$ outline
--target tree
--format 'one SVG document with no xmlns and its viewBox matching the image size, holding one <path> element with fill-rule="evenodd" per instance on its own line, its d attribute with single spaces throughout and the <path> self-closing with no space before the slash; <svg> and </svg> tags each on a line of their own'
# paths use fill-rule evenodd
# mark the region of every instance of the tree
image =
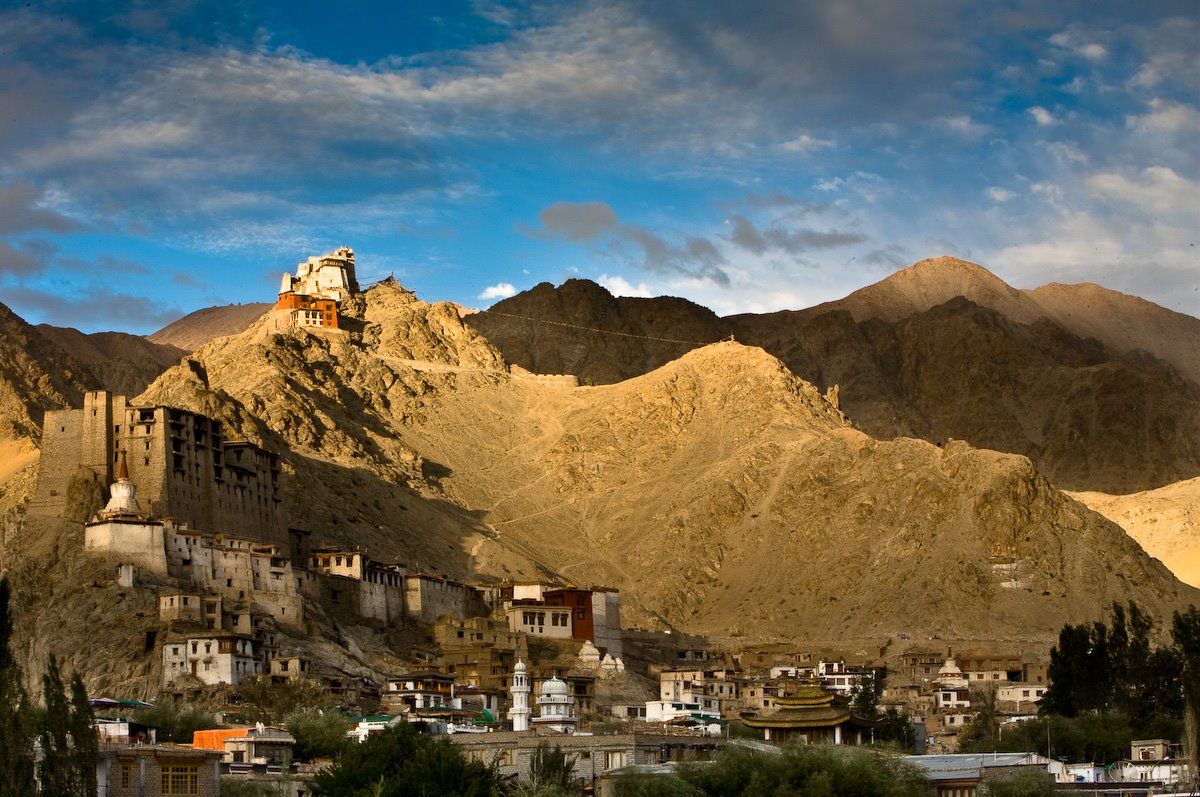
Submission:
<svg viewBox="0 0 1200 797">
<path fill-rule="evenodd" d="M 461 752 L 446 739 L 435 739 L 420 734 L 408 723 L 403 722 L 371 737 L 360 744 L 353 745 L 329 768 L 319 773 L 313 783 L 314 797 L 367 797 L 377 792 L 379 797 L 424 797 L 428 795 L 444 795 L 448 797 L 490 797 L 498 789 L 499 779 L 494 770 L 477 761 L 467 762 Z"/>
<path fill-rule="evenodd" d="M 242 705 L 241 718 L 248 722 L 279 723 L 290 714 L 302 709 L 323 707 L 331 704 L 332 698 L 324 686 L 315 680 L 307 679 L 294 680 L 285 684 L 273 682 L 269 676 L 260 675 L 244 678 L 238 688 L 237 699 Z"/>
<path fill-rule="evenodd" d="M 1054 777 L 1044 770 L 1028 770 L 1018 773 L 1010 779 L 988 779 L 987 784 L 987 794 L 991 797 L 1043 797 L 1054 792 Z"/>
<path fill-rule="evenodd" d="M 1192 605 L 1186 613 L 1175 612 L 1173 616 L 1172 631 L 1173 646 L 1180 663 L 1180 680 L 1183 702 L 1185 732 L 1184 737 L 1185 755 L 1190 765 L 1191 772 L 1196 773 L 1200 767 L 1200 612 Z"/>
<path fill-rule="evenodd" d="M 134 713 L 133 719 L 140 723 L 156 728 L 158 741 L 170 743 L 191 744 L 196 730 L 210 729 L 218 726 L 213 716 L 197 707 L 182 707 L 174 701 L 163 701 L 151 707 L 140 710 Z"/>
<path fill-rule="evenodd" d="M 901 760 L 864 749 L 851 747 L 788 745 L 780 756 L 727 747 L 711 764 L 680 766 L 678 779 L 705 797 L 757 797 L 761 795 L 819 795 L 823 797 L 857 797 L 861 795 L 874 795 L 878 797 L 925 797 L 929 782 L 921 771 Z M 632 788 L 645 788 L 645 783 L 631 783 L 630 791 L 617 790 L 621 796 L 636 794 Z M 677 790 L 673 792 L 640 791 L 645 795 L 695 793 Z"/>
<path fill-rule="evenodd" d="M 528 780 L 517 789 L 517 794 L 541 797 L 569 797 L 582 794 L 582 789 L 573 772 L 576 758 L 563 752 L 560 746 L 551 747 L 543 741 L 532 753 L 530 763 L 530 774 Z"/>
<path fill-rule="evenodd" d="M 965 752 L 980 752 L 997 750 L 999 742 L 999 732 L 997 720 L 997 687 L 993 682 L 983 688 L 973 691 L 971 703 L 976 710 L 975 715 L 958 736 L 958 750 Z"/>
<path fill-rule="evenodd" d="M 0 797 L 31 797 L 34 793 L 33 722 L 28 696 L 22 684 L 21 672 L 12 653 L 10 642 L 13 629 L 13 619 L 10 602 L 10 586 L 7 578 L 0 578 Z"/>
<path fill-rule="evenodd" d="M 98 756 L 98 737 L 86 690 L 80 675 L 77 671 L 72 677 L 69 726 L 73 750 L 73 765 L 77 773 L 80 797 L 98 797 L 98 786 L 95 774 L 97 770 Z"/>
<path fill-rule="evenodd" d="M 285 720 L 286 726 L 296 741 L 293 753 L 297 761 L 310 761 L 320 758 L 336 759 L 350 743 L 346 736 L 347 724 L 343 716 L 336 711 L 328 710 L 308 709 L 291 713 Z"/>
<path fill-rule="evenodd" d="M 40 737 L 43 757 L 38 766 L 38 775 L 43 793 L 57 795 L 75 795 L 79 793 L 70 745 L 70 711 L 56 658 L 50 655 L 46 672 L 43 676 L 43 706 Z"/>
</svg>

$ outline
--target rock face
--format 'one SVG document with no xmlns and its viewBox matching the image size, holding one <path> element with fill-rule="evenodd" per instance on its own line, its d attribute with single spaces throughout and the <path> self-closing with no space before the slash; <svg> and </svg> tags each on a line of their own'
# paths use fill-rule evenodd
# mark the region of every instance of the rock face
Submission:
<svg viewBox="0 0 1200 797">
<path fill-rule="evenodd" d="M 733 334 L 741 342 L 762 347 L 822 390 L 837 386 L 843 410 L 858 427 L 876 437 L 914 436 L 937 443 L 952 439 L 1028 456 L 1055 484 L 1067 488 L 1129 493 L 1200 475 L 1200 386 L 1184 375 L 1200 343 L 1200 321 L 1120 294 L 1080 285 L 1078 293 L 1099 297 L 1090 305 L 1061 298 L 1075 291 L 1071 286 L 1052 286 L 1032 292 L 1016 291 L 977 265 L 941 257 L 918 264 L 836 302 L 800 311 L 722 318 L 682 299 L 619 299 L 593 284 L 572 279 L 557 289 L 545 283 L 467 318 L 514 363 L 531 370 L 572 373 L 588 384 L 626 380 L 676 358 L 683 351 Z"/>
<path fill-rule="evenodd" d="M 166 344 L 158 344 L 140 336 L 117 332 L 85 334 L 75 329 L 41 325 L 36 329 L 46 337 L 52 340 L 88 369 L 92 376 L 90 385 L 128 396 L 139 394 L 167 368 L 177 363 L 186 354 L 185 350 Z"/>
<path fill-rule="evenodd" d="M 528 577 L 551 571 L 582 581 L 614 583 L 623 589 L 629 619 L 720 636 L 837 638 L 907 632 L 983 638 L 1051 639 L 1063 621 L 1098 615 L 1109 600 L 1132 597 L 1158 614 L 1197 598 L 1115 526 L 1053 488 L 1024 457 L 909 439 L 878 441 L 855 429 L 823 393 L 761 349 L 728 342 L 703 347 L 642 376 L 613 385 L 572 389 L 510 375 L 497 351 L 446 304 L 426 304 L 391 282 L 367 292 L 360 333 L 272 332 L 268 318 L 238 336 L 213 341 L 154 382 L 140 401 L 171 404 L 221 417 L 235 434 L 285 452 L 293 510 L 322 539 L 368 546 L 373 553 L 437 566 L 453 575 Z"/>
<path fill-rule="evenodd" d="M 1075 498 L 1119 525 L 1151 555 L 1159 559 L 1181 580 L 1193 586 L 1200 586 L 1200 479 L 1191 479 L 1150 491 L 1125 495 L 1109 495 L 1095 492 L 1072 494 Z"/>
<path fill-rule="evenodd" d="M 148 340 L 154 343 L 169 345 L 188 352 L 196 350 L 212 339 L 240 333 L 260 318 L 272 307 L 271 302 L 227 305 L 205 308 L 186 315 L 148 336 Z"/>
</svg>

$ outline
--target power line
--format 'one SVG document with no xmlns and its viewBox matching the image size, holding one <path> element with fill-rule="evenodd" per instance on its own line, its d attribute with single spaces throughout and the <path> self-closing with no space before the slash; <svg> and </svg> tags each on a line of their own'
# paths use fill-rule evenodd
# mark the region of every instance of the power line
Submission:
<svg viewBox="0 0 1200 797">
<path fill-rule="evenodd" d="M 489 315 L 496 315 L 538 323 L 587 331 L 603 334 L 687 345 L 692 346 L 706 346 L 716 341 L 700 341 L 666 338 L 604 329 L 544 319 L 530 317 L 499 311 L 493 309 L 485 312 Z"/>
</svg>

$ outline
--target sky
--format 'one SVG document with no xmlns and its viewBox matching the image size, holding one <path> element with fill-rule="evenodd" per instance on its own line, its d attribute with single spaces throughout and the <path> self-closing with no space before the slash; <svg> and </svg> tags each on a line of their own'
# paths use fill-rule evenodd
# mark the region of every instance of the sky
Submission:
<svg viewBox="0 0 1200 797">
<path fill-rule="evenodd" d="M 200 306 L 274 299 L 280 275 L 311 255 L 351 245 L 364 284 L 392 275 L 423 297 L 481 308 L 538 283 L 588 277 L 620 295 L 682 295 L 725 314 L 799 308 L 842 296 L 922 258 L 948 254 L 981 263 L 1015 287 L 1088 280 L 1200 316 L 1200 2 L 873 0 L 667 0 L 594 3 L 406 2 L 0 2 L 0 300 L 31 322 L 147 333 Z"/>
</svg>

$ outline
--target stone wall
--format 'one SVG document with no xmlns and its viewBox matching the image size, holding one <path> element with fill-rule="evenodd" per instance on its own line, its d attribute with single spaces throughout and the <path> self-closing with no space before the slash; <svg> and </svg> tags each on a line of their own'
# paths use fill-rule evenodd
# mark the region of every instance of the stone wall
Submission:
<svg viewBox="0 0 1200 797">
<path fill-rule="evenodd" d="M 105 557 L 124 563 L 132 564 L 161 576 L 167 575 L 169 569 L 164 547 L 164 529 L 160 522 L 135 522 L 114 520 L 101 523 L 91 523 L 84 527 L 84 550 L 89 555 Z"/>
</svg>

